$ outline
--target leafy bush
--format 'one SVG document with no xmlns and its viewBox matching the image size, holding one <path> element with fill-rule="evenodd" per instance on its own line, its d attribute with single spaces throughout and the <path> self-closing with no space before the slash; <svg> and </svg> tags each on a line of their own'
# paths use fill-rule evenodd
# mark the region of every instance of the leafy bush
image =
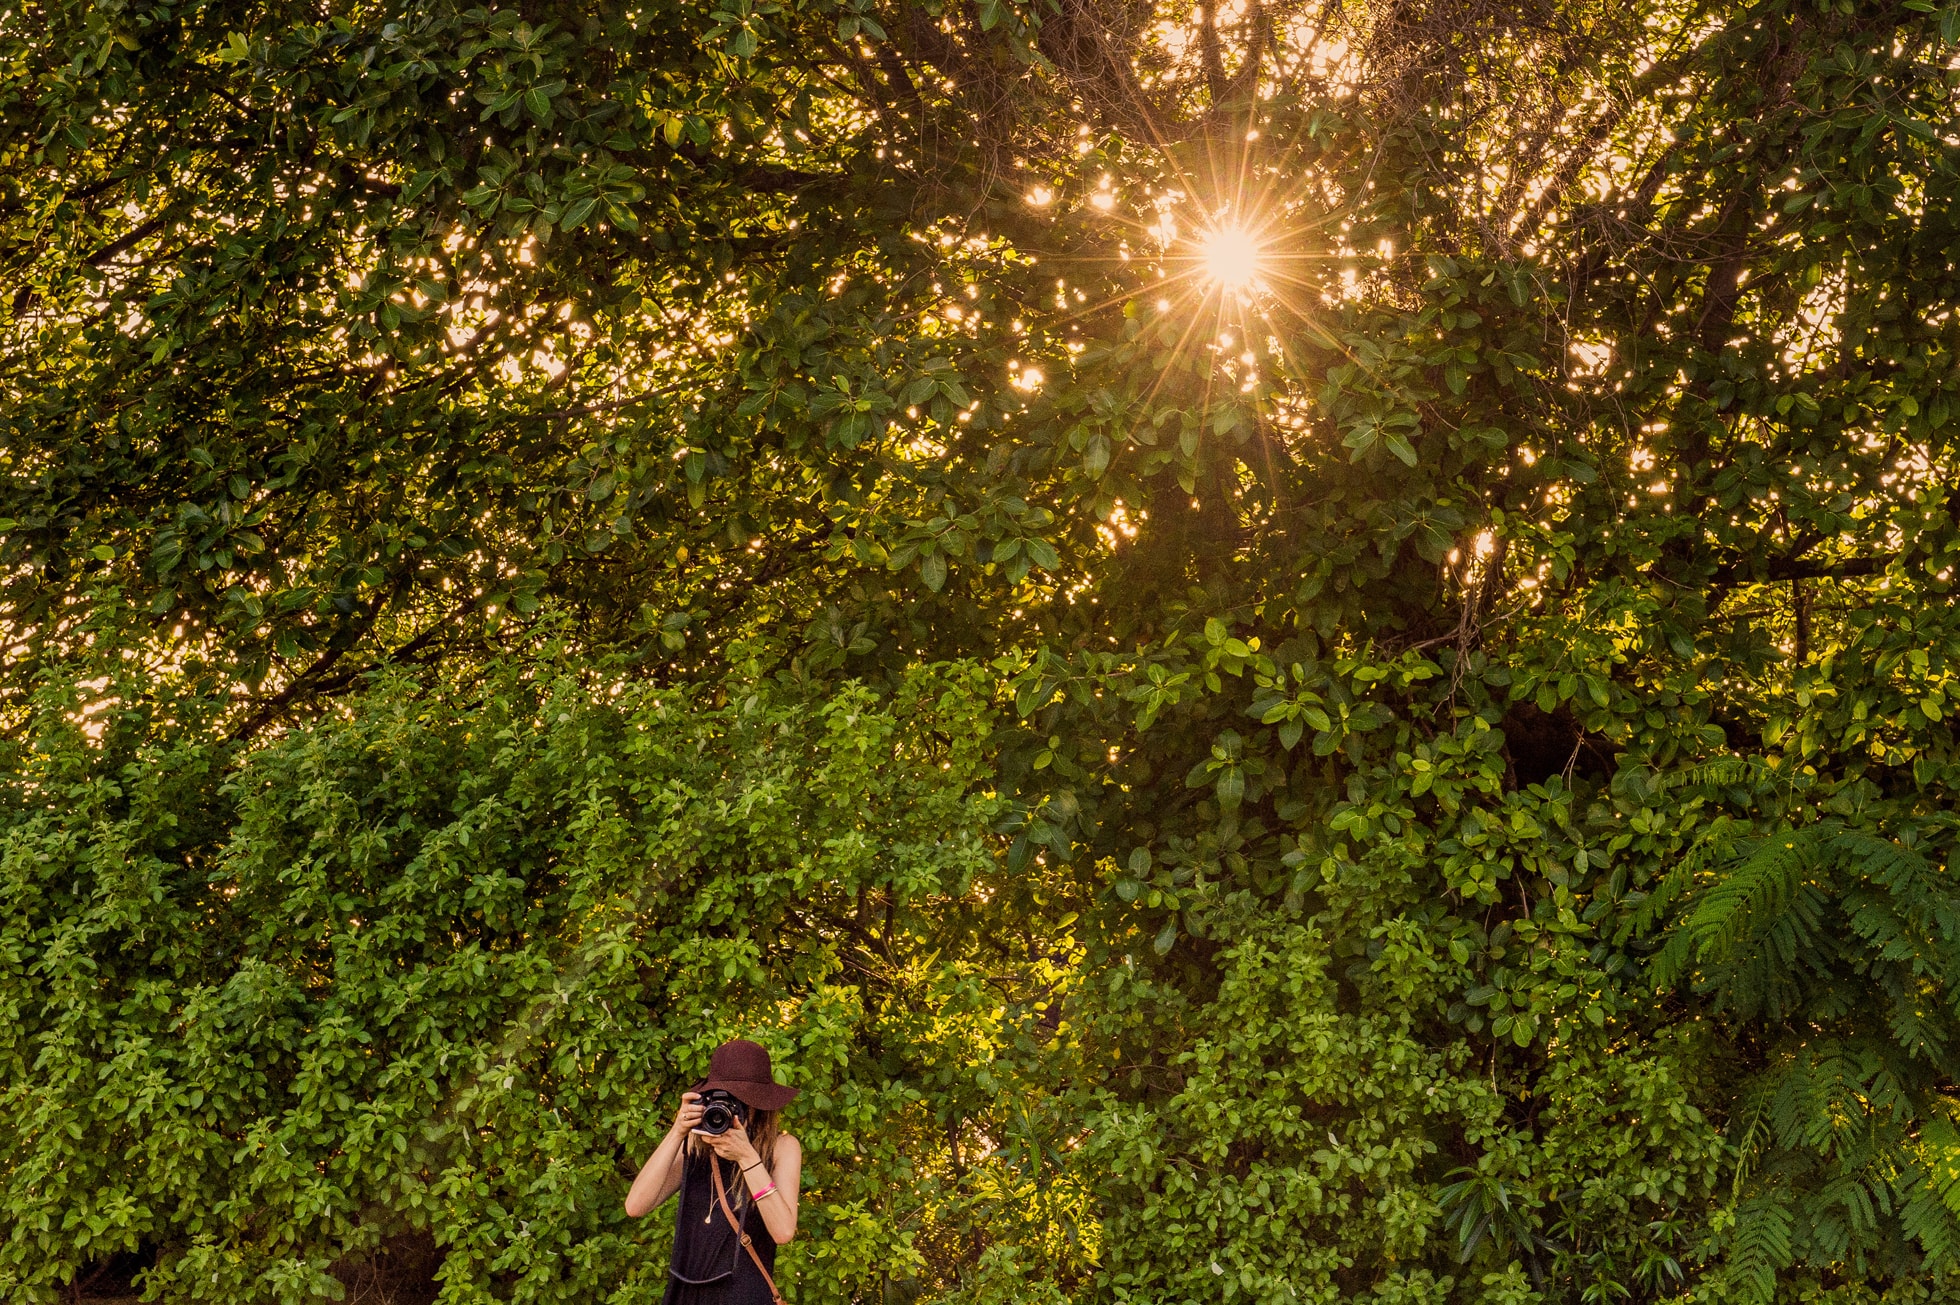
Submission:
<svg viewBox="0 0 1960 1305">
<path fill-rule="evenodd" d="M 1960 1169 L 1953 928 L 1960 701 L 1960 187 L 1952 0 L 1244 0 L 498 0 L 43 0 L 0 10 L 0 729 L 5 745 L 0 1290 L 25 1299 L 132 1274 L 158 1299 L 296 1300 L 436 1263 L 452 1300 L 641 1297 L 658 1287 L 661 1231 L 621 1223 L 612 1193 L 715 1038 L 758 1029 L 811 1091 L 794 1122 L 813 1144 L 812 1234 L 783 1261 L 803 1299 L 1584 1305 L 1953 1299 Z M 1249 283 L 1209 265 L 1219 238 L 1255 254 Z"/>
<path fill-rule="evenodd" d="M 805 1230 L 781 1261 L 799 1300 L 854 1299 L 890 1280 L 932 1279 L 937 1241 L 1015 1242 L 1032 1228 L 1056 1241 L 1036 1276 L 1066 1275 L 1095 1251 L 1094 1226 L 1070 1177 L 992 1157 L 977 1139 L 1010 1135 L 1040 1103 L 1020 1074 L 1026 1055 L 1052 1039 L 1026 1003 L 1050 981 L 1043 953 L 1067 942 L 1059 924 L 1038 939 L 1023 887 L 1003 883 L 982 838 L 998 804 L 983 791 L 989 708 L 971 669 L 924 669 L 888 696 L 850 688 L 818 701 L 761 677 L 694 692 L 547 664 L 468 685 L 391 679 L 353 702 L 348 713 L 249 754 L 128 715 L 93 737 L 52 692 L 4 793 L 0 1148 L 0 1291 L 14 1301 L 54 1301 L 58 1284 L 113 1252 L 160 1251 L 146 1289 L 172 1301 L 337 1298 L 340 1275 L 405 1233 L 439 1247 L 446 1300 L 637 1301 L 663 1281 L 668 1223 L 631 1224 L 620 1209 L 624 1185 L 721 1038 L 754 1033 L 804 1093 L 791 1123 L 810 1148 Z"/>
</svg>

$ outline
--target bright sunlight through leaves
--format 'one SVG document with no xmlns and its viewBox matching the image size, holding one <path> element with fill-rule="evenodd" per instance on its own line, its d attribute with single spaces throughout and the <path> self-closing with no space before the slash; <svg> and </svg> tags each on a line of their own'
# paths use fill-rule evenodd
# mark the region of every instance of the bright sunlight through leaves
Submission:
<svg viewBox="0 0 1960 1305">
<path fill-rule="evenodd" d="M 1261 250 L 1259 243 L 1251 233 L 1240 227 L 1222 227 L 1210 231 L 1201 239 L 1200 252 L 1206 278 L 1227 289 L 1239 289 L 1250 285 L 1260 272 Z"/>
</svg>

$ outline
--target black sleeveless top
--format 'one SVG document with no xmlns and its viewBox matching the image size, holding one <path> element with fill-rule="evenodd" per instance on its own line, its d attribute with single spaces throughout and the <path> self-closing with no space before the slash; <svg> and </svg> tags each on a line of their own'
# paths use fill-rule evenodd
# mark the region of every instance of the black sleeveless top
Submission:
<svg viewBox="0 0 1960 1305">
<path fill-rule="evenodd" d="M 719 1163 L 729 1208 L 741 1222 L 757 1254 L 773 1275 L 776 1247 L 741 1178 L 739 1166 L 704 1150 L 699 1154 L 685 1153 L 668 1284 L 662 1305 L 773 1305 L 767 1285 L 715 1199 L 710 1166 Z"/>
</svg>

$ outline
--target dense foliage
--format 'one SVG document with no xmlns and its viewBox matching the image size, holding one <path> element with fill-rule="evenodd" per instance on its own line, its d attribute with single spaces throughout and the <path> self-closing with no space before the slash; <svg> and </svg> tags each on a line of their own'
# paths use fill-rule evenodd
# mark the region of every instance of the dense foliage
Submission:
<svg viewBox="0 0 1960 1305">
<path fill-rule="evenodd" d="M 1069 1273 L 1095 1245 L 1081 1190 L 1064 1175 L 1031 1200 L 1017 1168 L 972 1138 L 1014 1139 L 1029 1127 L 994 1083 L 1040 1039 L 1033 1004 L 1056 976 L 1019 923 L 1033 886 L 1005 882 L 981 838 L 990 802 L 972 795 L 987 717 L 969 677 L 916 675 L 884 704 L 855 689 L 815 704 L 735 680 L 718 708 L 678 690 L 576 679 L 562 670 L 432 695 L 395 682 L 376 687 L 351 722 L 294 734 L 230 768 L 223 748 L 194 737 L 143 747 L 143 720 L 126 718 L 95 743 L 60 723 L 10 794 L 6 1124 L 10 1299 L 42 1294 L 79 1260 L 169 1232 L 173 1242 L 148 1284 L 170 1300 L 315 1299 L 431 1238 L 441 1240 L 447 1290 L 540 1300 L 657 1299 L 666 1239 L 622 1218 L 620 1185 L 664 1132 L 674 1101 L 722 1038 L 763 1027 L 805 1088 L 796 1128 L 814 1152 L 807 1239 L 784 1257 L 807 1299 L 843 1299 L 917 1279 L 931 1250 L 967 1238 L 1076 1245 L 1053 1264 Z M 1003 990 L 1028 1014 L 1003 1018 Z"/>
<path fill-rule="evenodd" d="M 49 3 L 0 9 L 0 562 L 7 647 L 0 1289 L 24 1299 L 129 1267 L 156 1298 L 302 1300 L 420 1247 L 450 1300 L 641 1299 L 659 1279 L 659 1230 L 626 1224 L 615 1193 L 716 1036 L 754 1031 L 811 1093 L 790 1119 L 815 1154 L 808 1238 L 784 1258 L 798 1300 L 1562 1302 L 1945 1299 L 1960 1288 L 1960 913 L 1955 817 L 1960 457 L 1954 446 L 1960 10 L 1931 0 L 1156 4 L 1115 0 L 719 0 L 715 5 Z M 1259 247 L 1258 276 L 1225 286 L 1203 252 L 1216 231 Z"/>
</svg>

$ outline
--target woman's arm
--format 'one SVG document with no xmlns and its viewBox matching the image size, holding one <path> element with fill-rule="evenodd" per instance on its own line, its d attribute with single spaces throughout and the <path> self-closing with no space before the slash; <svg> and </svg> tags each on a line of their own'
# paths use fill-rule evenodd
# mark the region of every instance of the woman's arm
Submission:
<svg viewBox="0 0 1960 1305">
<path fill-rule="evenodd" d="M 752 1197 L 759 1182 L 766 1194 L 755 1203 L 773 1239 L 779 1246 L 792 1240 L 797 1230 L 801 1162 L 802 1156 L 800 1144 L 792 1135 L 784 1134 L 778 1137 L 774 1149 L 774 1163 L 768 1174 L 775 1187 L 769 1191 L 769 1182 L 762 1179 L 760 1168 L 753 1172 L 745 1171 L 744 1178 L 750 1184 Z"/>
<path fill-rule="evenodd" d="M 690 1130 L 699 1123 L 702 1113 L 697 1093 L 683 1093 L 682 1105 L 667 1135 L 648 1159 L 636 1177 L 625 1199 L 625 1210 L 629 1217 L 639 1218 L 661 1205 L 679 1189 L 682 1178 L 681 1159 Z"/>
<path fill-rule="evenodd" d="M 734 1160 L 742 1166 L 742 1177 L 773 1240 L 779 1246 L 792 1241 L 797 1228 L 801 1162 L 802 1156 L 800 1145 L 794 1137 L 787 1134 L 780 1135 L 775 1142 L 773 1167 L 765 1168 L 743 1127 L 739 1124 L 723 1135 L 705 1139 L 719 1156 Z"/>
</svg>

